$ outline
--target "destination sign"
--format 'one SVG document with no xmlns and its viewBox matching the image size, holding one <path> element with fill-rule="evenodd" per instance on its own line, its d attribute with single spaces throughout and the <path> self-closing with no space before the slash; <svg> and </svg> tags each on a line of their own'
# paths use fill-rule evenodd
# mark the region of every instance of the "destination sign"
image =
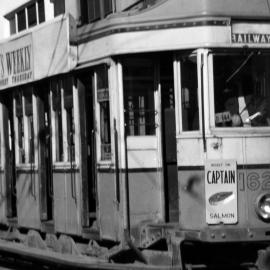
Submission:
<svg viewBox="0 0 270 270">
<path fill-rule="evenodd" d="M 27 35 L 19 39 L 12 40 L 3 44 L 0 44 L 0 89 L 25 83 L 33 80 L 33 63 L 32 42 L 31 35 Z"/>
<path fill-rule="evenodd" d="M 236 161 L 230 160 L 207 160 L 205 168 L 205 189 L 206 211 L 206 222 L 209 224 L 217 224 L 221 223 L 228 224 L 233 224 L 237 223 L 238 219 L 237 204 L 237 178 Z"/>
<path fill-rule="evenodd" d="M 256 44 L 270 44 L 270 34 L 254 33 L 233 33 L 232 36 L 232 43 L 239 43 Z"/>
</svg>

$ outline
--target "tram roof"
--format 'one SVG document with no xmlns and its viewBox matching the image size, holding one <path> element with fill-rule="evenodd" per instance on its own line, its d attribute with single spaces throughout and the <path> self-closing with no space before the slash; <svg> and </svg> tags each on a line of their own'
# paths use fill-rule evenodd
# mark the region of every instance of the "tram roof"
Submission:
<svg viewBox="0 0 270 270">
<path fill-rule="evenodd" d="M 243 20 L 259 20 L 270 21 L 270 0 L 157 0 L 154 5 L 144 9 L 136 9 L 112 14 L 103 20 L 78 28 L 78 39 L 83 39 L 90 35 L 94 35 L 98 32 L 102 32 L 109 28 L 130 27 L 153 25 L 157 23 L 161 24 L 172 23 L 185 20 L 192 21 L 201 20 L 202 17 L 207 18 L 225 18 Z"/>
</svg>

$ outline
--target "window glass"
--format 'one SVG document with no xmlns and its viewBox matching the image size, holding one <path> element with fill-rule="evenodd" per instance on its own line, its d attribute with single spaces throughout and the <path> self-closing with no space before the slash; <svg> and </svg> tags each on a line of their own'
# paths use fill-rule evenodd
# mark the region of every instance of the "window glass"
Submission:
<svg viewBox="0 0 270 270">
<path fill-rule="evenodd" d="M 25 163 L 25 150 L 24 131 L 23 110 L 22 105 L 22 93 L 20 92 L 18 92 L 15 97 L 16 114 L 17 122 L 17 126 L 18 142 L 18 146 L 19 154 L 18 152 L 19 163 Z"/>
<path fill-rule="evenodd" d="M 36 7 L 35 3 L 27 7 L 28 23 L 29 28 L 35 26 L 37 23 L 36 8 Z"/>
<path fill-rule="evenodd" d="M 18 23 L 18 30 L 19 32 L 25 29 L 26 29 L 26 20 L 25 13 L 25 9 L 22 10 L 17 13 Z"/>
<path fill-rule="evenodd" d="M 16 26 L 15 19 L 15 15 L 9 20 L 10 28 L 10 33 L 11 35 L 16 33 Z"/>
<path fill-rule="evenodd" d="M 63 139 L 62 118 L 62 110 L 61 89 L 61 81 L 59 80 L 52 80 L 51 84 L 53 104 L 53 108 L 55 120 L 55 130 L 56 150 L 55 148 L 56 154 L 56 161 L 63 161 L 64 159 L 63 146 Z"/>
<path fill-rule="evenodd" d="M 97 102 L 99 103 L 100 115 L 100 130 L 101 152 L 101 160 L 107 160 L 111 159 L 111 143 L 110 120 L 110 111 L 109 98 L 108 75 L 108 68 L 105 66 L 103 66 L 96 70 L 97 82 Z"/>
<path fill-rule="evenodd" d="M 65 13 L 65 0 L 57 0 L 55 1 L 54 2 L 54 17 L 55 17 L 61 14 Z"/>
<path fill-rule="evenodd" d="M 100 3 L 99 1 L 101 0 L 88 0 L 88 10 L 89 22 L 94 21 L 100 18 L 101 14 L 100 9 Z"/>
<path fill-rule="evenodd" d="M 44 4 L 44 0 L 39 0 L 38 3 L 38 9 L 39 23 L 41 23 L 45 21 L 45 15 Z"/>
<path fill-rule="evenodd" d="M 75 130 L 74 121 L 73 97 L 73 82 L 72 77 L 68 77 L 63 81 L 64 83 L 64 107 L 66 111 L 67 119 L 66 118 L 67 124 L 67 129 L 68 155 L 68 161 L 74 161 L 75 159 L 75 149 L 74 134 Z"/>
<path fill-rule="evenodd" d="M 81 14 L 81 23 L 84 24 L 89 22 L 88 11 L 88 1 L 86 0 L 80 0 Z"/>
<path fill-rule="evenodd" d="M 32 163 L 34 162 L 34 134 L 33 115 L 33 110 L 32 93 L 31 89 L 27 89 L 24 93 L 24 101 L 25 113 L 27 129 L 28 139 L 27 137 L 28 149 L 29 149 L 26 158 L 27 162 Z"/>
<path fill-rule="evenodd" d="M 2 145 L 2 137 L 1 136 L 2 136 L 1 132 L 3 131 L 0 130 L 0 166 L 2 166 L 2 148 L 3 150 Z"/>
<path fill-rule="evenodd" d="M 104 10 L 104 14 L 105 16 L 111 13 L 112 13 L 112 7 L 113 9 L 112 4 L 112 0 L 103 0 Z"/>
<path fill-rule="evenodd" d="M 244 53 L 218 54 L 214 55 L 213 61 L 214 65 L 214 75 L 215 117 L 215 125 L 218 127 L 257 127 L 270 126 L 270 55 L 260 52 L 250 51 Z"/>
<path fill-rule="evenodd" d="M 198 94 L 197 71 L 197 59 L 195 55 L 193 56 L 183 57 L 181 60 L 181 85 L 182 115 L 182 131 L 194 131 L 199 129 L 199 119 L 198 98 Z"/>
<path fill-rule="evenodd" d="M 127 135 L 137 136 L 150 135 L 155 135 L 155 117 L 154 94 L 154 62 L 150 59 L 146 59 L 130 58 L 123 61 L 123 67 L 124 95 L 125 118 L 125 122 L 127 126 Z"/>
</svg>

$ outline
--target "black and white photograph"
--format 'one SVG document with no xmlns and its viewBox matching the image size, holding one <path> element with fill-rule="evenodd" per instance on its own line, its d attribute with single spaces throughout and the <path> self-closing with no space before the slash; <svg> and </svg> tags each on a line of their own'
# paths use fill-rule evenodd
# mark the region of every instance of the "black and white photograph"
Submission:
<svg viewBox="0 0 270 270">
<path fill-rule="evenodd" d="M 0 270 L 88 270 L 270 270 L 270 0 L 0 0 Z"/>
</svg>

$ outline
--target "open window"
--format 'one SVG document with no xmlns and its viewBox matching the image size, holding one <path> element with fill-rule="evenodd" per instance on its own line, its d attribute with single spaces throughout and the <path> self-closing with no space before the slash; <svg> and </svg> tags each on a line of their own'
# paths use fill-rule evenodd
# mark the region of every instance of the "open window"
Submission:
<svg viewBox="0 0 270 270">
<path fill-rule="evenodd" d="M 74 82 L 72 77 L 66 77 L 62 79 L 55 79 L 51 81 L 52 105 L 52 114 L 53 118 L 52 125 L 54 146 L 53 149 L 53 155 L 54 161 L 59 162 L 75 162 L 75 142 L 74 107 L 73 102 L 74 98 L 73 91 L 73 86 Z"/>
<path fill-rule="evenodd" d="M 10 35 L 15 34 L 26 29 L 28 29 L 37 25 L 45 21 L 45 11 L 44 0 L 37 0 L 33 1 L 27 1 L 29 2 L 22 5 L 22 6 L 11 12 L 5 15 L 5 18 L 9 21 L 10 29 Z M 59 2 L 61 0 L 59 0 L 55 2 Z"/>
<path fill-rule="evenodd" d="M 81 12 L 81 19 L 83 24 L 94 22 L 94 21 L 105 18 L 108 15 L 113 12 L 113 1 L 111 0 L 80 0 Z"/>
<path fill-rule="evenodd" d="M 188 56 L 184 56 L 180 58 L 181 95 L 182 120 L 182 131 L 195 131 L 199 130 L 199 117 L 198 94 L 198 90 L 197 59 L 197 55 L 190 55 Z"/>
<path fill-rule="evenodd" d="M 123 71 L 124 93 L 125 120 L 126 126 L 126 135 L 132 136 L 136 136 L 155 135 L 156 131 L 155 122 L 155 102 L 154 98 L 155 82 L 155 67 L 154 62 L 150 57 L 149 59 L 145 58 L 128 58 L 123 61 Z"/>
<path fill-rule="evenodd" d="M 17 138 L 17 143 L 16 147 L 17 151 L 16 156 L 17 157 L 16 164 L 27 164 L 31 163 L 31 164 L 35 162 L 34 136 L 33 110 L 33 99 L 32 88 L 27 88 L 23 89 L 18 89 L 15 94 L 15 100 L 14 98 L 15 108 L 15 127 Z"/>
<path fill-rule="evenodd" d="M 229 127 L 233 128 L 238 127 L 265 127 L 270 126 L 270 54 L 259 51 L 253 51 L 215 53 L 213 56 L 214 90 L 215 127 Z"/>
<path fill-rule="evenodd" d="M 17 141 L 17 162 L 15 163 L 24 164 L 25 162 L 25 150 L 24 131 L 23 111 L 23 105 L 22 92 L 20 92 L 18 91 L 15 95 L 15 107 L 16 127 L 16 132 L 18 140 Z"/>
<path fill-rule="evenodd" d="M 52 111 L 53 109 L 54 127 L 53 125 L 55 146 L 54 149 L 54 159 L 56 162 L 60 162 L 64 161 L 63 139 L 62 115 L 62 100 L 61 81 L 56 79 L 51 81 L 52 102 L 53 106 Z"/>
<path fill-rule="evenodd" d="M 108 68 L 105 64 L 96 69 L 95 73 L 96 81 L 96 88 L 97 106 L 97 110 L 99 121 L 99 125 L 98 129 L 100 145 L 100 160 L 111 160 L 111 141 L 110 118 L 110 112 L 109 91 L 108 72 Z"/>
<path fill-rule="evenodd" d="M 67 146 L 68 150 L 67 155 L 67 160 L 70 161 L 75 161 L 75 140 L 74 135 L 75 131 L 74 120 L 73 96 L 73 81 L 72 77 L 68 77 L 63 81 L 64 83 L 64 107 L 66 115 L 66 126 Z"/>
</svg>

